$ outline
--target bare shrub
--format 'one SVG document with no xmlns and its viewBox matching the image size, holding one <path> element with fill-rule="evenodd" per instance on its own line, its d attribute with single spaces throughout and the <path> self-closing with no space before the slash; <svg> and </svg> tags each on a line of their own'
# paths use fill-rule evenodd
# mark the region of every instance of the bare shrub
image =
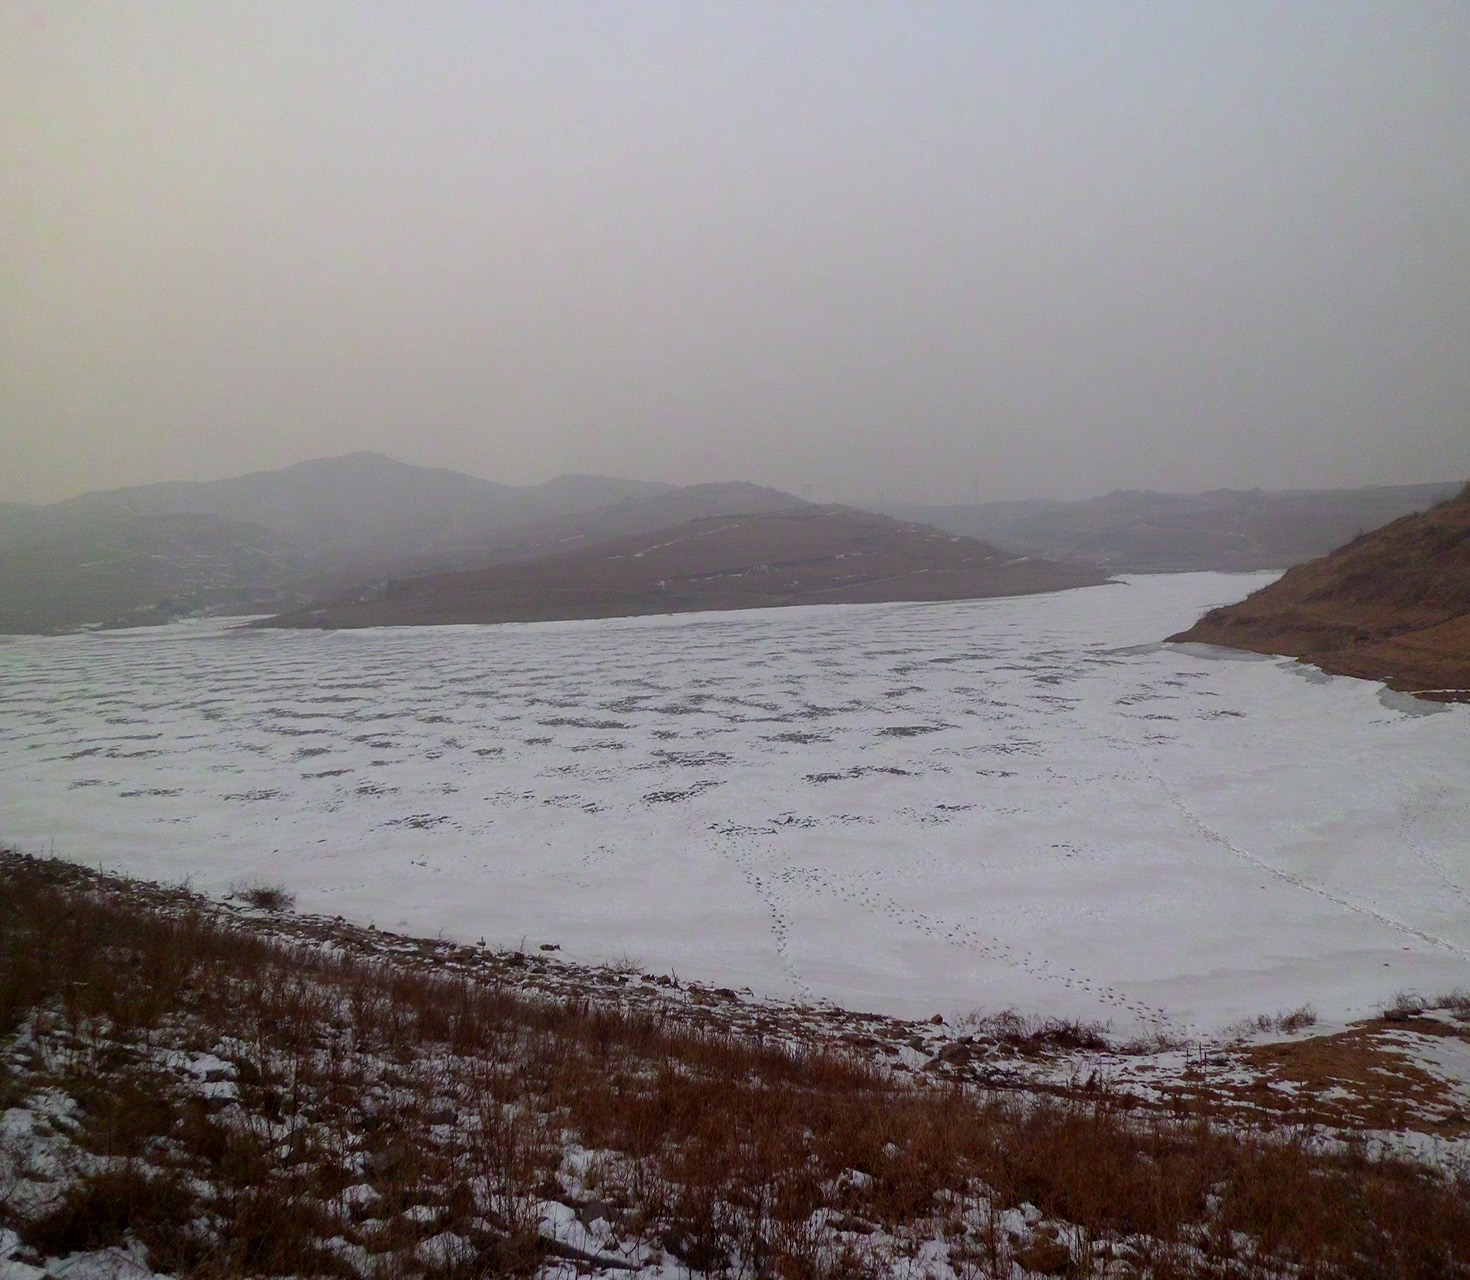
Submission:
<svg viewBox="0 0 1470 1280">
<path fill-rule="evenodd" d="M 1221 1035 L 1227 1041 L 1239 1041 L 1256 1034 L 1294 1033 L 1316 1025 L 1319 1016 L 1313 1005 L 1306 1003 L 1291 1011 L 1274 1014 L 1260 1014 L 1231 1025 Z"/>
<path fill-rule="evenodd" d="M 295 904 L 295 895 L 282 884 L 272 884 L 261 881 L 254 881 L 233 891 L 234 897 L 257 909 L 273 912 L 289 911 Z"/>
<path fill-rule="evenodd" d="M 1111 1047 L 1106 1024 L 1048 1017 L 1035 1014 L 1026 1014 L 1011 1009 L 989 1014 L 973 1013 L 963 1020 L 962 1027 L 976 1038 L 1006 1045 L 1022 1052 L 1035 1054 L 1055 1050 L 1085 1050 L 1104 1051 Z"/>
<path fill-rule="evenodd" d="M 57 1206 L 39 1218 L 26 1224 L 23 1240 L 46 1255 L 60 1256 L 115 1244 L 128 1232 L 148 1244 L 157 1245 L 174 1234 L 177 1225 L 193 1216 L 195 1197 L 186 1190 L 177 1174 L 157 1176 L 143 1163 L 130 1162 L 123 1167 L 87 1175 L 67 1189 Z"/>
<path fill-rule="evenodd" d="M 1429 1007 L 1429 1003 L 1424 997 L 1412 992 L 1398 992 L 1390 1004 L 1383 1009 L 1381 1016 L 1388 1021 L 1402 1021 L 1417 1016 Z"/>
<path fill-rule="evenodd" d="M 1438 997 L 1433 1003 L 1435 1007 L 1447 1010 L 1463 1021 L 1470 1017 L 1470 991 L 1463 988 L 1456 988 Z"/>
<path fill-rule="evenodd" d="M 1276 1027 L 1283 1032 L 1293 1033 L 1315 1025 L 1319 1019 L 1317 1013 L 1311 1003 L 1300 1005 L 1297 1009 L 1278 1015 L 1275 1020 Z"/>
</svg>

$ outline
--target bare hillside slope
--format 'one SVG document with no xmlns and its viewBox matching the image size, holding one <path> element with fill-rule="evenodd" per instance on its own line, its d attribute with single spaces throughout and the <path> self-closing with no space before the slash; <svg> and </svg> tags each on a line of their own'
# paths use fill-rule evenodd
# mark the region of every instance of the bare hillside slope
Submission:
<svg viewBox="0 0 1470 1280">
<path fill-rule="evenodd" d="M 1190 629 L 1171 638 L 1295 656 L 1333 673 L 1384 681 L 1392 687 L 1443 700 L 1470 701 L 1470 485 L 1457 496 L 1428 511 L 1402 518 L 1327 555 L 1289 570 L 1281 579 L 1237 604 L 1213 610 Z"/>
<path fill-rule="evenodd" d="M 1067 566 L 1002 552 L 989 544 L 842 507 L 806 507 L 784 512 L 714 517 L 623 537 L 553 555 L 462 573 L 439 574 L 393 583 L 371 593 L 328 601 L 272 619 L 267 625 L 345 627 L 550 620 L 825 603 L 946 600 L 1038 592 L 1103 583 L 1106 576 L 1091 567 Z"/>
</svg>

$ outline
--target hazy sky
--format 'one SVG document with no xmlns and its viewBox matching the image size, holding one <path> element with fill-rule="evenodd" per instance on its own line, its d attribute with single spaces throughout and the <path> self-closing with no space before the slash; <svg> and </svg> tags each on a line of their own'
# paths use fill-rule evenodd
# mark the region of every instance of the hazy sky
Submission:
<svg viewBox="0 0 1470 1280">
<path fill-rule="evenodd" d="M 220 476 L 363 448 L 519 484 L 574 470 L 680 482 L 743 478 L 839 500 L 1084 496 L 1118 488 L 1335 486 L 1470 477 L 1470 3 L 1106 3 L 446 3 L 0 3 L 0 498 L 38 501 L 153 479 Z"/>
</svg>

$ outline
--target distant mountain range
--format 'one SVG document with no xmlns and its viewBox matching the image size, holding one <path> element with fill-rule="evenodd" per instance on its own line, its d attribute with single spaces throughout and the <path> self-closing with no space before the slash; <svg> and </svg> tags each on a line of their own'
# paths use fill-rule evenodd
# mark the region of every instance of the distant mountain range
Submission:
<svg viewBox="0 0 1470 1280">
<path fill-rule="evenodd" d="M 87 494 L 44 508 L 33 508 L 42 518 L 63 521 L 121 516 L 206 515 L 260 526 L 308 551 L 392 558 L 426 553 L 445 543 L 474 540 L 493 528 L 592 510 L 621 501 L 668 493 L 674 485 L 584 475 L 566 475 L 536 486 L 515 488 L 450 471 L 409 465 L 377 454 L 363 452 L 210 482 L 171 482 Z"/>
<path fill-rule="evenodd" d="M 173 482 L 87 494 L 51 505 L 0 504 L 0 632 L 46 633 L 100 625 L 142 625 L 207 612 L 274 613 L 366 583 L 479 567 L 706 516 L 790 509 L 804 505 L 794 496 L 748 484 L 675 485 L 571 474 L 529 488 L 501 485 L 450 471 L 418 467 L 366 452 L 211 482 Z"/>
<path fill-rule="evenodd" d="M 880 505 L 877 509 L 898 518 L 925 522 L 951 532 L 989 540 L 1018 551 L 1093 564 L 1115 572 L 1240 571 L 1287 567 L 1320 556 L 1358 535 L 1407 514 L 1420 511 L 1456 493 L 1461 482 L 1338 490 L 1220 490 L 1188 495 L 1124 490 L 1086 501 L 1045 501 L 995 502 L 966 506 Z"/>
<path fill-rule="evenodd" d="M 1383 681 L 1393 688 L 1447 701 L 1470 701 L 1470 487 L 1426 512 L 1403 517 L 1321 558 L 1292 568 L 1281 578 L 1237 604 L 1214 609 L 1189 630 L 1170 638 L 1299 657 L 1329 672 Z"/>
<path fill-rule="evenodd" d="M 359 453 L 219 481 L 163 483 L 84 495 L 47 506 L 0 504 L 0 632 L 55 632 L 90 626 L 139 625 L 210 612 L 277 614 L 328 600 L 371 596 L 389 582 L 541 559 L 702 519 L 795 512 L 809 506 L 789 493 L 745 483 L 674 485 L 570 474 L 535 486 L 516 487 Z M 1123 493 L 1081 503 L 1038 502 L 884 508 L 894 518 L 985 541 L 1011 552 L 1121 570 L 1285 567 L 1452 493 L 1456 485 L 1424 485 L 1347 491 L 1178 495 Z"/>
<path fill-rule="evenodd" d="M 778 512 L 697 518 L 661 528 L 468 572 L 428 575 L 316 604 L 259 625 L 331 628 L 458 623 L 497 623 L 815 604 L 951 600 L 1033 593 L 1104 583 L 1108 578 L 1095 569 L 1010 554 L 986 543 L 851 508 L 804 505 Z"/>
</svg>

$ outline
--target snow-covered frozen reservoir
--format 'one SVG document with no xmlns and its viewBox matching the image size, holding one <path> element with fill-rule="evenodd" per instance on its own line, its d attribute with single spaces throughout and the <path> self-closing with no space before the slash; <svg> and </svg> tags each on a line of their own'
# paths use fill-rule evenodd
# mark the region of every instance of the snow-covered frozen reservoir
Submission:
<svg viewBox="0 0 1470 1280">
<path fill-rule="evenodd" d="M 1367 1012 L 1405 989 L 1431 994 L 1470 984 L 1470 707 L 1436 707 L 1281 660 L 1157 643 L 1212 605 L 1238 599 L 1272 575 L 1151 576 L 1057 595 L 944 604 L 851 606 L 510 626 L 319 632 L 244 631 L 218 620 L 144 630 L 0 641 L 0 840 L 217 893 L 256 879 L 287 884 L 301 908 L 408 932 L 505 945 L 557 943 L 569 959 L 616 961 L 769 994 L 914 1015 L 1008 1006 L 1111 1021 L 1120 1032 L 1159 1019 L 1195 1032 L 1310 1002 L 1328 1018 Z"/>
</svg>

